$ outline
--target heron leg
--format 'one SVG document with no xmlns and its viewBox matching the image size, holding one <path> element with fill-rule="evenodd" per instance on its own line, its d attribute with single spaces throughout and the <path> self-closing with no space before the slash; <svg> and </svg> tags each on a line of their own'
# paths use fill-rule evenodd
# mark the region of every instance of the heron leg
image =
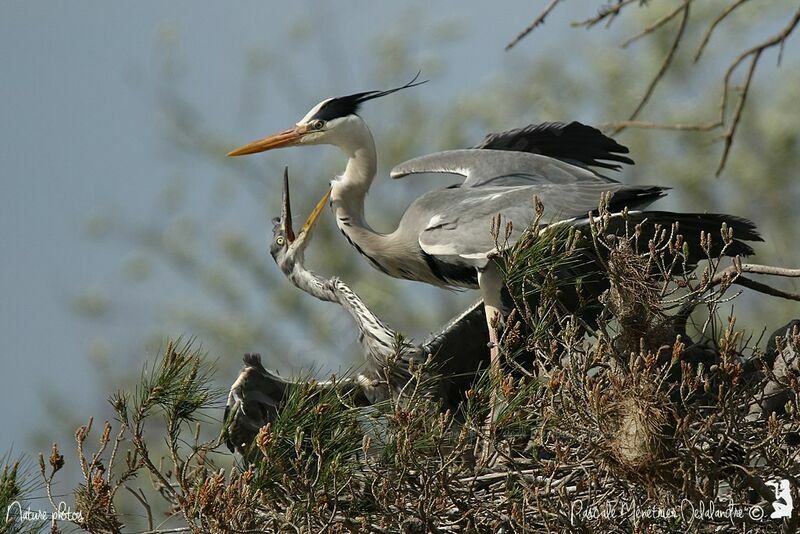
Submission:
<svg viewBox="0 0 800 534">
<path fill-rule="evenodd" d="M 502 379 L 499 342 L 496 329 L 498 321 L 502 319 L 502 277 L 495 262 L 491 260 L 486 268 L 478 273 L 478 282 L 482 293 L 489 336 L 488 342 L 490 349 L 490 379 L 493 385 L 490 403 L 490 411 L 485 424 L 486 439 L 480 455 L 482 461 L 487 462 L 493 451 L 492 443 L 494 439 L 495 425 L 494 425 L 501 400 L 497 396 L 498 385 Z"/>
</svg>

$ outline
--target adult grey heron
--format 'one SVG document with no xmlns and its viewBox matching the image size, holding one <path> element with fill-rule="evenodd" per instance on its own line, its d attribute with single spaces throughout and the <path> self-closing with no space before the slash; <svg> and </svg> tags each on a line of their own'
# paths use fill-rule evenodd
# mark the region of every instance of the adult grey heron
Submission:
<svg viewBox="0 0 800 534">
<path fill-rule="evenodd" d="M 420 84 L 415 80 L 394 89 L 364 92 L 325 100 L 314 106 L 294 127 L 232 150 L 228 156 L 239 156 L 283 147 L 328 144 L 339 147 L 349 159 L 343 173 L 331 181 L 330 203 L 338 226 L 347 239 L 374 267 L 393 277 L 420 281 L 441 287 L 480 288 L 484 302 L 492 352 L 492 369 L 499 369 L 496 333 L 492 325 L 503 309 L 501 294 L 502 280 L 493 256 L 498 252 L 490 229 L 498 217 L 512 224 L 508 244 L 513 244 L 534 219 L 533 197 L 538 197 L 546 209 L 540 221 L 580 223 L 597 210 L 601 193 L 611 194 L 610 211 L 639 210 L 666 194 L 664 187 L 625 185 L 595 172 L 591 167 L 618 170 L 620 163 L 634 163 L 624 155 L 629 150 L 593 128 L 577 123 L 548 123 L 490 135 L 476 148 L 436 153 L 401 163 L 390 174 L 394 178 L 420 173 L 443 173 L 461 175 L 464 182 L 428 192 L 410 204 L 395 231 L 387 234 L 375 232 L 364 219 L 364 200 L 377 171 L 377 157 L 373 136 L 358 112 L 362 103 Z M 738 238 L 723 250 L 729 255 L 749 254 L 753 251 L 743 240 L 761 240 L 751 222 L 728 215 L 630 211 L 634 223 L 647 219 L 650 223 L 679 224 L 695 260 L 701 258 L 700 231 L 716 234 L 724 220 Z"/>
<path fill-rule="evenodd" d="M 297 234 L 293 229 L 287 169 L 284 174 L 284 184 L 281 216 L 273 220 L 273 233 L 269 251 L 282 272 L 295 286 L 317 299 L 341 305 L 353 319 L 359 331 L 358 339 L 365 357 L 365 365 L 355 376 L 316 383 L 319 389 L 336 388 L 351 395 L 356 405 L 367 405 L 391 398 L 397 398 L 416 387 L 422 387 L 425 393 L 441 403 L 443 409 L 455 410 L 479 369 L 488 367 L 490 355 L 485 342 L 487 333 L 483 307 L 479 301 L 454 318 L 443 328 L 418 345 L 405 340 L 373 313 L 353 290 L 338 278 L 322 278 L 304 267 L 304 253 L 311 240 L 314 226 L 328 199 L 327 193 L 318 203 Z M 265 370 L 258 354 L 246 354 L 244 358 L 245 367 L 231 387 L 224 419 L 230 422 L 226 440 L 230 449 L 242 452 L 261 427 L 275 418 L 280 401 L 290 389 L 299 387 L 301 383 L 284 379 Z M 431 374 L 424 384 L 416 384 L 412 368 L 427 364 Z"/>
</svg>

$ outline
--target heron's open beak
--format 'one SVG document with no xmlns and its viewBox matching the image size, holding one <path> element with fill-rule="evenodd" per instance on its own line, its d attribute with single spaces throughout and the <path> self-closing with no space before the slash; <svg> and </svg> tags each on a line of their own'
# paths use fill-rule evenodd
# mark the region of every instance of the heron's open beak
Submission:
<svg viewBox="0 0 800 534">
<path fill-rule="evenodd" d="M 297 234 L 295 234 L 292 225 L 291 205 L 289 191 L 288 167 L 285 167 L 284 173 L 282 203 L 280 222 L 283 226 L 287 241 L 291 244 L 300 241 L 294 246 L 306 246 L 305 241 L 310 238 L 313 229 L 330 196 L 330 188 L 317 204 Z"/>
<path fill-rule="evenodd" d="M 292 243 L 295 239 L 295 235 L 292 226 L 292 221 L 289 188 L 288 167 L 284 167 L 282 205 L 280 223 L 283 227 L 284 233 L 289 243 Z"/>
<path fill-rule="evenodd" d="M 305 128 L 301 126 L 297 126 L 250 143 L 235 149 L 226 155 L 230 157 L 257 153 L 277 148 L 287 147 L 296 145 L 306 132 Z"/>
<path fill-rule="evenodd" d="M 303 237 L 310 234 L 322 211 L 325 207 L 332 191 L 328 189 L 322 198 L 318 202 L 313 210 L 299 231 L 298 238 Z"/>
</svg>

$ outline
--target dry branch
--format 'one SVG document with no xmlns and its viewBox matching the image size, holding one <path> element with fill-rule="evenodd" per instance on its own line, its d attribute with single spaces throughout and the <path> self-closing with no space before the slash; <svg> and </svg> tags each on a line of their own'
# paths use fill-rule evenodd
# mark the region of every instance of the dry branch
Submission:
<svg viewBox="0 0 800 534">
<path fill-rule="evenodd" d="M 648 102 L 654 92 L 656 87 L 668 70 L 674 59 L 688 23 L 690 12 L 690 8 L 692 0 L 686 0 L 682 6 L 683 17 L 681 17 L 679 26 L 672 43 L 659 69 L 655 75 L 651 80 L 641 99 L 627 120 L 631 121 L 635 120 Z M 619 127 L 611 133 L 615 135 L 624 130 L 624 127 Z"/>
<path fill-rule="evenodd" d="M 680 131 L 711 131 L 721 128 L 725 128 L 722 134 L 715 139 L 724 145 L 715 173 L 718 177 L 726 166 L 751 89 L 756 68 L 764 52 L 776 46 L 780 47 L 778 64 L 781 60 L 785 43 L 800 23 L 800 8 L 791 16 L 783 29 L 754 46 L 740 53 L 729 65 L 724 76 L 716 120 L 692 123 L 670 123 L 655 121 L 641 121 L 635 120 L 650 99 L 656 88 L 669 70 L 681 41 L 684 37 L 691 5 L 696 0 L 685 0 L 679 7 L 645 26 L 636 34 L 623 42 L 623 48 L 646 36 L 651 35 L 682 13 L 681 22 L 666 56 L 627 120 L 609 121 L 603 125 L 616 134 L 628 128 L 658 129 Z M 614 5 L 603 7 L 596 16 L 571 24 L 589 29 L 604 20 L 609 24 L 629 6 L 637 2 L 641 8 L 647 3 L 630 0 L 618 0 Z M 694 57 L 695 64 L 701 58 L 713 34 L 727 18 L 750 0 L 735 0 L 715 17 L 706 29 Z M 734 90 L 731 78 L 739 66 L 748 59 L 750 62 L 732 113 L 728 117 L 729 93 Z M 559 3 L 551 2 L 537 17 L 532 24 L 507 46 L 507 50 L 530 34 Z"/>
<path fill-rule="evenodd" d="M 547 17 L 560 2 L 562 0 L 551 0 L 548 4 L 536 18 L 510 42 L 506 45 L 505 50 L 508 50 L 512 48 L 534 30 L 535 28 L 544 23 Z"/>
</svg>

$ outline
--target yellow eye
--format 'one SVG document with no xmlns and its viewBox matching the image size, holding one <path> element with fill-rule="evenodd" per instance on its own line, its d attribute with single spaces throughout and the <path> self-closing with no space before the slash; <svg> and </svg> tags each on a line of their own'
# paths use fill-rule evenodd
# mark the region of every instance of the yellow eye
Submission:
<svg viewBox="0 0 800 534">
<path fill-rule="evenodd" d="M 311 123 L 311 125 L 312 129 L 316 130 L 320 130 L 324 127 L 325 123 L 323 120 L 316 120 Z"/>
<path fill-rule="evenodd" d="M 278 236 L 275 241 L 275 243 L 279 246 L 283 246 L 285 242 L 285 240 L 283 236 Z"/>
</svg>

